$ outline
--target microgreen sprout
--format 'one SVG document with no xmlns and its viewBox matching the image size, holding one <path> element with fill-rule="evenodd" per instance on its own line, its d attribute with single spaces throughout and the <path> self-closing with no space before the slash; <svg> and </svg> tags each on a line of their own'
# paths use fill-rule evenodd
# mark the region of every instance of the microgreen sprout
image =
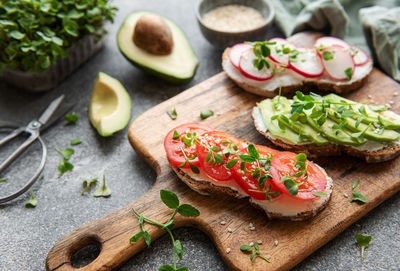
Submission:
<svg viewBox="0 0 400 271">
<path fill-rule="evenodd" d="M 214 115 L 214 112 L 211 110 L 205 110 L 206 111 L 202 111 L 200 114 L 200 118 L 202 119 L 205 119 Z"/>
<path fill-rule="evenodd" d="M 160 190 L 160 197 L 163 203 L 169 208 L 174 210 L 172 214 L 168 220 L 164 223 L 157 222 L 140 214 L 136 210 L 132 209 L 133 213 L 138 217 L 140 228 L 140 232 L 136 234 L 130 238 L 130 242 L 133 243 L 137 242 L 143 238 L 147 246 L 150 246 L 151 242 L 151 237 L 149 233 L 144 229 L 144 224 L 147 223 L 157 226 L 167 231 L 171 239 L 173 248 L 173 266 L 168 265 L 164 265 L 159 268 L 159 271 L 186 271 L 189 269 L 187 267 L 183 267 L 177 268 L 177 261 L 176 256 L 182 259 L 184 251 L 181 241 L 175 239 L 171 231 L 174 225 L 174 218 L 177 213 L 185 217 L 196 217 L 200 215 L 200 212 L 196 208 L 189 204 L 180 204 L 179 200 L 177 196 L 174 192 L 167 190 Z"/>
<path fill-rule="evenodd" d="M 254 242 L 254 247 L 245 244 L 240 246 L 240 250 L 244 253 L 246 253 L 250 254 L 250 260 L 253 261 L 256 256 L 257 256 L 263 259 L 269 263 L 270 263 L 270 260 L 262 254 L 259 248 L 259 246 L 258 242 Z"/>
<path fill-rule="evenodd" d="M 93 178 L 95 179 L 88 180 L 84 180 L 82 184 L 84 188 L 81 192 L 81 195 L 85 195 L 84 194 L 91 186 L 95 186 L 97 182 L 98 178 Z"/>
<path fill-rule="evenodd" d="M 70 148 L 68 148 L 66 149 L 61 151 L 60 149 L 56 149 L 62 156 L 63 157 L 61 161 L 59 162 L 58 169 L 59 172 L 62 176 L 65 172 L 69 171 L 72 171 L 74 167 L 73 164 L 72 164 L 68 161 L 73 154 L 74 154 L 74 150 Z"/>
<path fill-rule="evenodd" d="M 353 71 L 352 67 L 348 67 L 344 72 L 346 76 L 349 81 L 352 79 Z"/>
<path fill-rule="evenodd" d="M 103 179 L 102 186 L 95 190 L 93 194 L 94 197 L 107 197 L 111 196 L 112 191 L 111 190 L 111 189 L 106 186 L 105 181 L 105 177 L 103 174 Z"/>
<path fill-rule="evenodd" d="M 65 117 L 64 117 L 67 122 L 70 123 L 74 124 L 75 123 L 78 121 L 79 117 L 74 111 L 73 113 L 65 115 Z"/>
<path fill-rule="evenodd" d="M 76 139 L 72 139 L 70 142 L 71 147 L 72 146 L 81 144 L 82 142 L 82 140 L 78 138 L 74 138 Z"/>
<path fill-rule="evenodd" d="M 28 208 L 35 208 L 37 205 L 37 201 L 33 192 L 32 188 L 31 187 L 30 190 L 31 198 L 27 201 L 25 203 L 25 207 Z"/>
<path fill-rule="evenodd" d="M 7 178 L 0 178 L 0 182 L 6 182 L 7 180 Z"/>
<path fill-rule="evenodd" d="M 351 200 L 350 201 L 350 202 L 357 201 L 361 203 L 366 203 L 367 201 L 366 197 L 359 192 L 356 188 L 357 187 L 359 183 L 359 179 L 357 178 L 354 182 L 352 186 L 353 191 L 352 195 L 353 195 Z"/>
<path fill-rule="evenodd" d="M 360 234 L 356 234 L 355 238 L 357 243 L 361 248 L 361 260 L 364 261 L 364 249 L 368 247 L 372 239 L 372 237 L 370 236 L 364 236 Z"/>
<path fill-rule="evenodd" d="M 308 180 L 308 175 L 306 161 L 307 163 L 307 157 L 304 153 L 300 153 L 295 156 L 295 162 L 289 174 L 281 176 L 281 180 L 285 186 L 291 196 L 296 196 L 298 193 L 298 188 L 305 182 L 298 182 L 297 179 L 302 177 L 304 180 Z M 293 171 L 298 171 L 294 174 Z"/>
<path fill-rule="evenodd" d="M 167 111 L 167 113 L 172 120 L 178 119 L 177 118 L 178 115 L 176 110 L 175 108 L 171 109 L 173 110 Z"/>
</svg>

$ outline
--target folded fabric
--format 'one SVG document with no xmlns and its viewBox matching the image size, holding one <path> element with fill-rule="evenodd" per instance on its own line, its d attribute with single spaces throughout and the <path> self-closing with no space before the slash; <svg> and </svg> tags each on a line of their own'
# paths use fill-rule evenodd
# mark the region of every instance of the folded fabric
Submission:
<svg viewBox="0 0 400 271">
<path fill-rule="evenodd" d="M 333 36 L 342 37 L 344 36 L 349 19 L 344 9 L 338 0 L 319 0 L 315 1 L 309 0 L 272 0 L 275 8 L 275 22 L 281 29 L 286 36 L 290 36 L 297 32 L 308 30 L 314 30 L 326 33 Z"/>
<path fill-rule="evenodd" d="M 400 81 L 400 7 L 393 8 L 389 8 L 378 6 L 374 6 L 372 7 L 359 9 L 359 17 L 362 24 L 367 42 L 373 54 L 374 59 L 384 71 L 397 81 Z"/>
</svg>

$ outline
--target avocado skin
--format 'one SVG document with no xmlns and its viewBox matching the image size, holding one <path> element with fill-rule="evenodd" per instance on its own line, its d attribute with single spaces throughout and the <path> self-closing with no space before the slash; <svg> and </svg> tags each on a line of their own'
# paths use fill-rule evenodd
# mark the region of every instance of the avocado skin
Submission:
<svg viewBox="0 0 400 271">
<path fill-rule="evenodd" d="M 197 70 L 199 64 L 197 57 L 192 48 L 186 36 L 179 26 L 170 20 L 158 14 L 152 12 L 144 11 L 136 11 L 127 15 L 125 19 L 121 25 L 117 33 L 117 41 L 118 47 L 123 56 L 132 64 L 147 73 L 162 79 L 168 82 L 176 84 L 184 84 L 189 82 L 194 77 Z M 172 23 L 182 34 L 185 38 L 188 47 L 191 51 L 194 58 L 196 58 L 197 63 L 195 67 L 191 76 L 189 77 L 183 77 L 175 76 L 171 74 L 166 74 L 153 69 L 147 66 L 141 64 L 136 61 L 129 56 L 123 49 L 118 39 L 120 33 L 126 24 L 126 22 L 129 18 L 131 16 L 137 13 L 141 13 L 143 12 L 155 14 Z"/>
</svg>

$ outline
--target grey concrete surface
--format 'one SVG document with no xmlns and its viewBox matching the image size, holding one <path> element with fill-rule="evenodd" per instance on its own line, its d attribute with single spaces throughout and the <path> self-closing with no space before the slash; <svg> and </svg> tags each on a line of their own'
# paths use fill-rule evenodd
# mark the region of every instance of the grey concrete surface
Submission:
<svg viewBox="0 0 400 271">
<path fill-rule="evenodd" d="M 74 111 L 81 117 L 75 125 L 66 125 L 64 121 L 60 121 L 44 133 L 43 137 L 49 149 L 48 160 L 42 178 L 33 187 L 39 205 L 34 209 L 26 209 L 23 204 L 29 197 L 28 193 L 13 201 L 0 207 L 0 270 L 43 270 L 45 258 L 50 249 L 61 237 L 84 224 L 118 209 L 137 199 L 149 190 L 155 180 L 155 172 L 131 149 L 126 136 L 126 129 L 109 138 L 101 138 L 90 125 L 87 116 L 87 107 L 93 79 L 100 70 L 119 79 L 129 92 L 132 99 L 132 120 L 151 107 L 208 78 L 221 71 L 220 62 L 220 52 L 212 47 L 201 34 L 195 18 L 195 1 L 173 0 L 143 0 L 131 1 L 114 1 L 119 8 L 115 22 L 112 26 L 104 49 L 101 51 L 54 90 L 45 94 L 35 95 L 18 91 L 12 87 L 0 83 L 0 121 L 6 121 L 24 123 L 38 115 L 48 102 L 63 93 L 67 95 L 67 100 L 75 103 Z M 126 61 L 118 50 L 115 37 L 117 29 L 126 15 L 135 10 L 149 10 L 157 12 L 174 20 L 186 33 L 200 61 L 200 65 L 195 77 L 189 84 L 176 86 L 157 80 L 150 76 L 146 75 Z M 400 270 L 400 194 L 399 192 L 299 264 L 293 270 Z M 183 259 L 179 261 L 179 266 L 186 265 L 192 270 L 228 270 L 210 239 L 201 231 L 189 228 L 174 230 L 175 237 L 182 241 L 185 251 Z M 169 239 L 165 236 L 153 243 L 151 247 L 135 256 L 122 266 L 120 270 L 157 270 L 162 264 L 172 264 L 172 252 Z M 38 146 L 33 146 L 21 161 L 16 162 L 3 176 L 10 178 L 6 183 L 0 183 L 0 197 L 18 186 L 38 162 Z M 112 196 L 108 199 L 94 198 L 89 194 L 81 197 L 80 192 L 83 179 L 98 177 L 103 174 L 106 176 L 108 185 L 112 190 Z M 57 165 L 60 157 L 55 148 L 65 148 L 69 146 L 69 141 L 76 137 L 82 138 L 83 144 L 74 147 L 75 153 L 70 160 L 75 166 L 73 171 L 60 176 L 57 171 Z M 365 252 L 365 261 L 361 262 L 359 249 L 355 243 L 354 237 L 357 232 L 374 236 L 370 246 Z M 88 250 L 76 257 L 76 265 L 83 265 L 94 251 Z M 275 30 L 271 30 L 269 38 L 280 33 Z M 0 158 L 4 157 L 7 150 L 0 149 Z M 303 242 L 307 242 L 306 235 Z"/>
</svg>

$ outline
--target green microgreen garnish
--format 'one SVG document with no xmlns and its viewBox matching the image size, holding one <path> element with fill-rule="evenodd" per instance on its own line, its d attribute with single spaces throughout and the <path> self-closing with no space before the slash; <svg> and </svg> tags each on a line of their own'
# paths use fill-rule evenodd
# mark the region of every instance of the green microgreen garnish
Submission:
<svg viewBox="0 0 400 271">
<path fill-rule="evenodd" d="M 181 151 L 184 156 L 185 160 L 186 161 L 179 165 L 180 168 L 182 168 L 186 166 L 186 164 L 189 164 L 189 166 L 193 173 L 198 174 L 200 173 L 200 171 L 198 167 L 192 163 L 190 161 L 194 160 L 197 156 L 195 153 L 192 157 L 188 157 L 182 147 L 180 147 Z"/>
<path fill-rule="evenodd" d="M 0 178 L 0 182 L 6 182 L 7 180 L 7 178 Z"/>
<path fill-rule="evenodd" d="M 37 205 L 37 201 L 34 195 L 32 188 L 30 188 L 30 190 L 31 198 L 27 201 L 25 203 L 25 207 L 30 208 L 35 208 Z"/>
<path fill-rule="evenodd" d="M 261 42 L 249 42 L 253 47 L 253 52 L 256 57 L 253 61 L 253 65 L 259 70 L 262 70 L 265 66 L 265 68 L 270 69 L 271 66 L 267 59 L 271 54 L 271 45 L 276 45 L 276 42 L 273 42 L 263 41 Z M 284 46 L 286 45 L 282 44 L 281 43 L 280 48 L 277 46 L 274 47 L 275 52 L 282 55 L 289 55 L 291 61 L 294 61 L 299 53 L 299 51 Z M 276 73 L 276 69 L 273 69 L 273 73 Z"/>
<path fill-rule="evenodd" d="M 259 248 L 259 244 L 256 242 L 254 242 L 254 247 L 253 247 L 249 245 L 242 245 L 240 246 L 240 250 L 244 253 L 251 253 L 250 256 L 250 260 L 253 261 L 254 257 L 257 256 L 263 259 L 269 263 L 270 263 L 270 260 L 261 253 Z"/>
<path fill-rule="evenodd" d="M 98 178 L 93 178 L 95 179 L 88 180 L 84 180 L 82 184 L 84 188 L 81 192 L 81 195 L 85 195 L 83 194 L 92 186 L 96 185 Z"/>
<path fill-rule="evenodd" d="M 355 238 L 357 243 L 361 248 L 361 258 L 363 262 L 364 260 L 364 249 L 368 247 L 372 239 L 372 237 L 370 236 L 364 236 L 360 234 L 356 234 Z"/>
<path fill-rule="evenodd" d="M 178 119 L 177 118 L 177 112 L 175 108 L 171 109 L 173 110 L 167 111 L 167 113 L 172 120 Z"/>
<path fill-rule="evenodd" d="M 82 142 L 82 140 L 78 138 L 74 138 L 76 139 L 72 139 L 70 142 L 71 147 L 72 146 L 81 144 Z"/>
<path fill-rule="evenodd" d="M 351 194 L 353 195 L 351 200 L 349 202 L 358 201 L 362 203 L 366 203 L 367 201 L 366 197 L 359 192 L 356 188 L 357 187 L 359 183 L 359 179 L 357 178 L 354 182 L 352 186 L 353 193 Z"/>
<path fill-rule="evenodd" d="M 348 67 L 344 72 L 346 76 L 349 81 L 352 79 L 353 70 L 352 67 Z"/>
<path fill-rule="evenodd" d="M 69 123 L 73 123 L 73 124 L 77 122 L 79 118 L 79 117 L 74 111 L 73 113 L 65 115 L 65 117 L 64 117 L 67 122 Z"/>
<path fill-rule="evenodd" d="M 173 137 L 174 140 L 176 140 L 180 138 L 180 134 L 176 131 L 178 130 L 174 130 Z"/>
<path fill-rule="evenodd" d="M 171 231 L 174 225 L 174 218 L 177 213 L 185 217 L 196 217 L 200 215 L 200 212 L 196 208 L 189 204 L 180 204 L 179 200 L 177 196 L 174 192 L 167 190 L 160 190 L 160 197 L 164 204 L 170 209 L 174 210 L 171 216 L 166 223 L 160 223 L 153 220 L 144 216 L 133 209 L 132 210 L 133 212 L 138 218 L 141 231 L 130 238 L 130 242 L 133 243 L 137 242 L 143 238 L 147 246 L 150 246 L 151 242 L 151 237 L 149 233 L 144 228 L 144 224 L 147 223 L 157 226 L 167 231 L 171 239 L 173 247 L 173 266 L 168 265 L 164 265 L 159 268 L 159 271 L 186 271 L 189 269 L 187 267 L 183 267 L 177 268 L 177 261 L 176 256 L 182 259 L 184 252 L 182 244 L 179 240 L 175 240 L 175 239 Z"/>
<path fill-rule="evenodd" d="M 320 197 L 327 197 L 327 193 L 323 192 L 314 192 L 313 195 Z"/>
<path fill-rule="evenodd" d="M 68 148 L 62 151 L 61 150 L 57 148 L 56 150 L 62 155 L 65 160 L 69 160 L 72 155 L 74 154 L 74 150 L 70 148 Z"/>
<path fill-rule="evenodd" d="M 333 58 L 333 52 L 329 51 L 324 51 L 322 55 L 323 59 L 326 61 L 332 60 Z"/>
<path fill-rule="evenodd" d="M 200 118 L 202 119 L 205 119 L 209 117 L 214 115 L 214 112 L 211 110 L 204 110 L 206 111 L 202 111 L 200 114 Z"/>
<path fill-rule="evenodd" d="M 107 32 L 103 27 L 106 21 L 112 21 L 115 14 L 116 7 L 111 6 L 109 1 L 98 0 L 92 1 L 85 0 L 81 1 L 46 1 L 42 0 L 26 1 L 21 1 L 13 0 L 11 1 L 3 1 L 0 10 L 0 26 L 3 34 L 0 40 L 0 69 L 7 68 L 15 69 L 25 71 L 33 71 L 40 72 L 48 69 L 51 64 L 56 62 L 57 59 L 68 56 L 68 48 L 75 44 L 85 36 L 94 34 L 97 39 Z"/>
<path fill-rule="evenodd" d="M 291 196 L 296 196 L 298 193 L 298 188 L 305 182 L 299 182 L 295 179 L 302 177 L 305 181 L 306 180 L 308 179 L 308 175 L 306 163 L 307 161 L 307 157 L 304 153 L 300 153 L 295 156 L 295 162 L 289 174 L 282 176 L 281 179 L 285 186 Z M 297 171 L 297 173 L 293 173 L 293 171 Z"/>
<path fill-rule="evenodd" d="M 95 190 L 93 194 L 94 197 L 107 197 L 111 196 L 112 191 L 111 190 L 111 189 L 106 186 L 105 181 L 105 177 L 103 174 L 103 179 L 102 186 Z"/>
</svg>

